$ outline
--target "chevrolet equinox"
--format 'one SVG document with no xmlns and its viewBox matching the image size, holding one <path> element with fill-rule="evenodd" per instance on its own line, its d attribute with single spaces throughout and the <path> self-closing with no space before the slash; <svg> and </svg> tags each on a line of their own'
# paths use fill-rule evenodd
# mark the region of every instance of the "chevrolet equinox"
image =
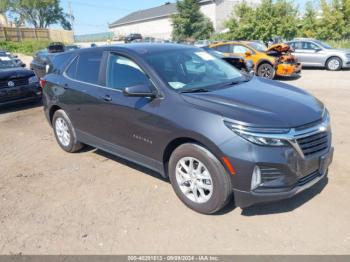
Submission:
<svg viewBox="0 0 350 262">
<path fill-rule="evenodd" d="M 58 55 L 54 59 L 48 73 L 40 83 L 43 89 L 45 114 L 54 131 L 56 139 L 61 148 L 68 152 L 76 152 L 87 144 L 159 172 L 165 178 L 169 178 L 176 195 L 189 207 L 204 214 L 211 214 L 223 208 L 233 196 L 236 206 L 243 208 L 258 203 L 289 198 L 312 186 L 325 177 L 333 156 L 329 113 L 321 102 L 306 92 L 289 85 L 243 74 L 231 65 L 199 48 L 190 46 L 170 44 L 130 44 L 117 46 L 109 46 L 77 50 Z"/>
</svg>

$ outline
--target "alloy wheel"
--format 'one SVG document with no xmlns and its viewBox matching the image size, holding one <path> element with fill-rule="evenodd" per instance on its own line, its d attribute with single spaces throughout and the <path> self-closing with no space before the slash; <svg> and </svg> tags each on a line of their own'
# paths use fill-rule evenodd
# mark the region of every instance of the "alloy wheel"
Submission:
<svg viewBox="0 0 350 262">
<path fill-rule="evenodd" d="M 339 69 L 340 65 L 340 63 L 338 59 L 331 59 L 328 63 L 328 65 L 329 69 L 335 71 Z"/>
<path fill-rule="evenodd" d="M 269 79 L 272 79 L 274 74 L 273 69 L 270 65 L 266 64 L 264 64 L 259 67 L 259 76 Z"/>
<path fill-rule="evenodd" d="M 62 117 L 58 117 L 55 122 L 55 128 L 56 134 L 60 143 L 64 146 L 66 147 L 69 146 L 71 137 L 70 134 L 70 132 L 67 123 Z"/>
<path fill-rule="evenodd" d="M 213 193 L 213 183 L 212 178 L 206 166 L 202 162 L 195 158 L 191 157 L 184 157 L 179 160 L 176 166 L 176 180 L 179 187 L 181 191 L 187 198 L 196 203 L 204 203 L 208 201 L 211 197 Z"/>
</svg>

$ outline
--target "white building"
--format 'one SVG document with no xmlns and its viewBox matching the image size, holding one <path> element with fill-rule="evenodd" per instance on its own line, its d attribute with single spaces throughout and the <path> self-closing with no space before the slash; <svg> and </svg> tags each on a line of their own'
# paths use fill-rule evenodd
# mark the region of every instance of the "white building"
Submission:
<svg viewBox="0 0 350 262">
<path fill-rule="evenodd" d="M 139 33 L 146 37 L 153 37 L 163 39 L 170 39 L 172 32 L 172 24 L 171 15 L 177 12 L 176 5 L 175 3 L 165 3 L 164 5 L 144 10 L 134 12 L 110 24 L 109 27 L 115 36 L 124 36 L 133 33 Z M 213 23 L 216 32 L 220 32 L 225 29 L 224 23 L 232 13 L 234 6 L 243 0 L 199 0 L 200 8 L 203 14 L 207 16 Z M 246 0 L 247 3 L 254 5 L 258 4 L 262 0 Z"/>
</svg>

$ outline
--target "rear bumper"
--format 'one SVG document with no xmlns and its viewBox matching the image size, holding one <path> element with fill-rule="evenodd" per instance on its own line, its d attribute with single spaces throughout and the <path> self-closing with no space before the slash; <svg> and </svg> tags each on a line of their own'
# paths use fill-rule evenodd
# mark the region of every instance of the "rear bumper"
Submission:
<svg viewBox="0 0 350 262">
<path fill-rule="evenodd" d="M 29 102 L 33 102 L 41 100 L 42 96 L 42 90 L 38 84 L 32 84 L 32 85 L 16 87 L 17 88 L 0 89 L 0 106 L 4 106 Z"/>
</svg>

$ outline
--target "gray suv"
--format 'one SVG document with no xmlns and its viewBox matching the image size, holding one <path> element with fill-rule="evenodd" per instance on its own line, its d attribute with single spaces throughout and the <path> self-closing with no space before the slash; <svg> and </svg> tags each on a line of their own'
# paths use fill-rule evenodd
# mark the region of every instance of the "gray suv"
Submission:
<svg viewBox="0 0 350 262">
<path fill-rule="evenodd" d="M 350 68 L 350 49 L 337 49 L 333 48 L 325 42 L 318 40 L 314 39 L 302 38 L 297 38 L 287 43 L 296 51 L 292 54 L 298 58 L 299 62 L 301 62 L 303 66 L 312 67 L 324 67 L 331 71 L 335 71 L 340 70 L 343 68 Z"/>
<path fill-rule="evenodd" d="M 233 195 L 237 207 L 246 207 L 256 203 L 289 198 L 310 187 L 327 176 L 327 171 L 332 159 L 333 152 L 329 114 L 323 103 L 304 91 L 286 84 L 244 74 L 220 58 L 213 56 L 202 49 L 186 45 L 160 44 L 142 44 L 136 44 L 90 48 L 59 54 L 54 60 L 49 72 L 41 81 L 44 96 L 43 101 L 46 116 L 53 129 L 57 141 L 61 148 L 68 152 L 76 152 L 86 145 L 90 145 L 152 169 L 169 179 L 177 195 L 187 206 L 201 213 L 209 214 L 221 210 Z"/>
</svg>

